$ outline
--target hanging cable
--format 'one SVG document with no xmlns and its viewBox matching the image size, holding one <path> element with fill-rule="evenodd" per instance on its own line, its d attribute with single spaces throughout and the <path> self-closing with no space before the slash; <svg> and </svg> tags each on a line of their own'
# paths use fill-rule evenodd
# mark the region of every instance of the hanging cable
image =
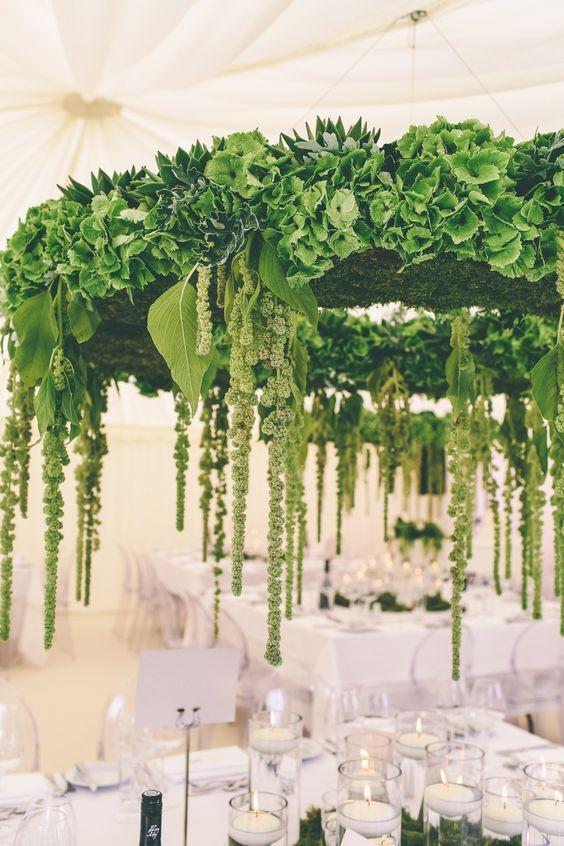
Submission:
<svg viewBox="0 0 564 846">
<path fill-rule="evenodd" d="M 446 44 L 476 81 L 481 89 L 494 104 L 499 111 L 518 136 L 523 139 L 524 135 L 492 92 L 486 86 L 457 48 L 441 29 L 437 23 L 433 15 L 428 14 L 428 19 Z"/>
<path fill-rule="evenodd" d="M 416 27 L 418 22 L 427 16 L 426 10 L 414 10 L 409 16 L 411 23 L 408 45 L 410 51 L 410 82 L 409 105 L 409 125 L 414 124 L 415 85 L 416 73 Z"/>
</svg>

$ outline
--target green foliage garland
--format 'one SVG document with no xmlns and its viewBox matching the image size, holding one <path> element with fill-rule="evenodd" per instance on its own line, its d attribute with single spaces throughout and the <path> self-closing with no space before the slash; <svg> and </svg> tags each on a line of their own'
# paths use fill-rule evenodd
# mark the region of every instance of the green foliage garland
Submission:
<svg viewBox="0 0 564 846">
<path fill-rule="evenodd" d="M 189 440 L 188 431 L 191 419 L 190 407 L 186 398 L 178 388 L 174 400 L 176 419 L 175 427 L 176 437 L 174 452 L 174 459 L 176 467 L 176 531 L 182 531 L 185 523 L 186 499 L 186 478 L 189 460 Z"/>
</svg>

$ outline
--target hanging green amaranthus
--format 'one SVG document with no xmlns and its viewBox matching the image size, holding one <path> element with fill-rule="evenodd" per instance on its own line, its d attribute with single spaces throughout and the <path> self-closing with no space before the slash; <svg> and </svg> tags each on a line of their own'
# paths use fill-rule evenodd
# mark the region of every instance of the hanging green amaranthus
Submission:
<svg viewBox="0 0 564 846">
<path fill-rule="evenodd" d="M 243 253 L 236 263 L 243 283 L 234 296 L 227 330 L 231 338 L 230 385 L 226 400 L 232 410 L 229 434 L 232 444 L 231 460 L 232 480 L 232 593 L 240 596 L 242 589 L 247 499 L 249 487 L 249 461 L 256 399 L 253 368 L 258 359 L 252 315 L 257 293 L 258 280 L 254 279 Z"/>
<path fill-rule="evenodd" d="M 503 495 L 504 509 L 504 533 L 505 537 L 504 560 L 504 575 L 506 580 L 510 580 L 512 573 L 512 507 L 514 488 L 514 472 L 511 464 L 507 461 Z"/>
<path fill-rule="evenodd" d="M 378 414 L 380 433 L 380 442 L 378 446 L 379 482 L 384 494 L 384 505 L 383 514 L 385 543 L 390 540 L 389 521 L 389 499 L 394 489 L 396 470 L 401 466 L 403 455 L 409 452 L 409 428 L 410 424 L 409 405 L 409 395 L 404 380 L 393 362 L 387 362 L 372 375 L 369 381 L 369 389 Z"/>
<path fill-rule="evenodd" d="M 328 399 L 324 393 L 316 393 L 313 400 L 311 413 L 312 429 L 312 440 L 316 447 L 316 533 L 317 541 L 321 542 L 323 507 L 325 480 L 325 473 L 327 462 L 327 446 L 334 408 L 334 397 Z"/>
<path fill-rule="evenodd" d="M 213 569 L 214 587 L 213 615 L 214 627 L 214 639 L 218 639 L 221 589 L 220 580 L 222 573 L 221 562 L 225 555 L 225 519 L 227 512 L 226 500 L 227 488 L 226 470 L 229 458 L 228 451 L 228 410 L 225 400 L 225 391 L 220 387 L 213 390 L 214 398 L 214 411 L 212 432 L 215 478 L 215 511 L 213 532 L 214 536 L 213 551 L 214 565 Z"/>
<path fill-rule="evenodd" d="M 197 337 L 196 348 L 198 355 L 205 356 L 209 354 L 212 342 L 212 334 L 211 313 L 209 295 L 211 278 L 212 272 L 210 267 L 199 266 L 197 277 L 197 299 L 196 303 L 197 311 Z"/>
<path fill-rule="evenodd" d="M 288 458 L 289 433 L 295 414 L 290 404 L 292 396 L 292 368 L 289 358 L 289 346 L 292 330 L 291 309 L 278 301 L 270 294 L 264 294 L 261 300 L 260 312 L 264 321 L 259 344 L 261 360 L 272 372 L 268 378 L 259 403 L 266 411 L 261 427 L 262 433 L 268 440 L 268 473 L 269 495 L 268 546 L 268 637 L 265 652 L 266 661 L 275 667 L 281 664 L 280 633 L 282 610 L 282 579 L 284 563 L 286 558 L 284 539 L 285 522 L 284 509 L 285 476 Z"/>
<path fill-rule="evenodd" d="M 12 591 L 13 565 L 13 552 L 15 536 L 15 514 L 18 501 L 17 485 L 19 469 L 18 464 L 18 410 L 16 406 L 16 374 L 14 365 L 12 365 L 8 379 L 8 409 L 0 451 L 3 461 L 2 471 L 0 475 L 0 508 L 2 512 L 2 519 L 0 527 L 0 551 L 2 556 L 1 575 L 0 636 L 4 641 L 8 639 L 10 632 L 10 615 Z"/>
<path fill-rule="evenodd" d="M 291 621 L 294 596 L 294 569 L 296 550 L 296 527 L 298 504 L 299 485 L 298 472 L 298 458 L 301 436 L 301 423 L 296 416 L 289 429 L 286 452 L 285 473 L 285 612 L 285 618 Z"/>
<path fill-rule="evenodd" d="M 186 499 L 186 479 L 189 461 L 189 439 L 188 432 L 191 420 L 191 413 L 189 404 L 183 393 L 178 388 L 175 394 L 175 406 L 176 420 L 175 427 L 176 437 L 174 451 L 174 458 L 176 469 L 176 531 L 183 531 L 185 523 Z"/>
<path fill-rule="evenodd" d="M 213 484 L 212 480 L 213 460 L 212 415 L 212 399 L 210 391 L 204 400 L 201 419 L 202 423 L 202 431 L 200 445 L 201 452 L 199 465 L 200 469 L 199 479 L 200 489 L 200 497 L 199 501 L 202 518 L 202 559 L 207 562 L 210 537 L 210 518 L 213 495 Z"/>
<path fill-rule="evenodd" d="M 108 451 L 106 435 L 101 418 L 102 413 L 106 410 L 107 400 L 107 386 L 102 386 L 96 399 L 96 413 L 85 413 L 81 424 L 75 450 L 82 457 L 75 471 L 77 500 L 78 528 L 76 550 L 76 597 L 79 602 L 83 598 L 85 607 L 89 605 L 91 589 L 91 578 L 92 556 L 99 548 L 100 544 L 99 532 L 101 504 L 101 489 L 103 460 Z"/>
<path fill-rule="evenodd" d="M 475 398 L 474 379 L 474 364 L 469 347 L 469 333 L 470 315 L 466 309 L 453 319 L 451 341 L 452 351 L 446 364 L 446 374 L 449 387 L 448 394 L 452 404 L 452 431 L 448 447 L 449 455 L 449 469 L 452 477 L 451 496 L 448 512 L 454 521 L 451 550 L 449 556 L 451 562 L 452 594 L 451 604 L 452 626 L 452 678 L 457 681 L 460 677 L 460 659 L 462 624 L 461 598 L 465 583 L 465 574 L 468 557 L 468 505 L 471 452 L 471 437 L 470 408 Z"/>
<path fill-rule="evenodd" d="M 494 460 L 494 445 L 497 427 L 492 415 L 491 391 L 492 387 L 490 378 L 482 374 L 479 380 L 479 393 L 472 410 L 471 419 L 471 444 L 470 481 L 471 491 L 469 497 L 470 504 L 466 504 L 469 524 L 468 547 L 467 554 L 469 559 L 472 554 L 472 539 L 474 503 L 474 489 L 477 467 L 481 465 L 482 475 L 482 483 L 488 495 L 488 502 L 492 515 L 494 538 L 493 565 L 493 580 L 497 595 L 502 593 L 500 570 L 501 548 L 501 525 L 497 483 L 495 478 L 496 468 Z"/>
<path fill-rule="evenodd" d="M 17 427 L 18 431 L 17 444 L 17 460 L 19 469 L 18 490 L 20 512 L 23 517 L 27 517 L 28 507 L 30 458 L 30 448 L 32 433 L 32 421 L 35 415 L 34 404 L 34 390 L 24 386 L 22 379 L 17 379 L 15 387 L 15 400 L 17 411 Z"/>
<path fill-rule="evenodd" d="M 528 444 L 526 460 L 526 484 L 528 507 L 528 523 L 527 527 L 528 535 L 527 545 L 528 557 L 528 572 L 533 580 L 533 599 L 532 614 L 534 619 L 540 619 L 542 615 L 542 574 L 543 570 L 542 551 L 543 513 L 546 500 L 544 489 L 547 466 L 547 431 L 537 406 L 533 401 L 527 414 L 527 422 L 532 432 L 532 436 Z"/>
</svg>

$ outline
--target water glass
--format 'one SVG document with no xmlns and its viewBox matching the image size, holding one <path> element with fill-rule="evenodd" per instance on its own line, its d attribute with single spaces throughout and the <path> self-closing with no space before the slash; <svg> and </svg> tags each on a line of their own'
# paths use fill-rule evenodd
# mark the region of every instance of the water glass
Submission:
<svg viewBox="0 0 564 846">
<path fill-rule="evenodd" d="M 228 835 L 227 846 L 287 846 L 287 800 L 282 796 L 262 791 L 240 794 L 232 798 L 229 802 Z"/>
<path fill-rule="evenodd" d="M 523 823 L 522 798 L 522 792 L 520 784 L 503 776 L 486 778 L 484 785 L 484 793 L 482 813 L 482 824 L 483 846 L 521 846 L 522 827 Z"/>
<path fill-rule="evenodd" d="M 76 823 L 71 805 L 66 797 L 51 797 L 35 802 L 29 806 L 17 831 L 13 846 L 77 846 Z"/>
<path fill-rule="evenodd" d="M 388 846 L 401 846 L 401 771 L 398 766 L 382 760 L 371 758 L 347 761 L 338 767 L 337 828 L 337 843 L 341 840 L 348 829 L 368 839 L 370 843 L 380 844 Z"/>
<path fill-rule="evenodd" d="M 564 765 L 558 764 L 537 763 L 527 765 L 524 770 L 524 792 L 523 815 L 524 819 L 523 834 L 523 843 L 530 843 L 530 846 L 537 846 L 545 838 L 551 846 L 562 846 L 564 842 Z"/>
<path fill-rule="evenodd" d="M 336 817 L 339 792 L 335 789 L 326 791 L 322 796 L 321 805 L 321 823 L 324 840 L 324 846 L 337 846 L 337 821 Z"/>
</svg>

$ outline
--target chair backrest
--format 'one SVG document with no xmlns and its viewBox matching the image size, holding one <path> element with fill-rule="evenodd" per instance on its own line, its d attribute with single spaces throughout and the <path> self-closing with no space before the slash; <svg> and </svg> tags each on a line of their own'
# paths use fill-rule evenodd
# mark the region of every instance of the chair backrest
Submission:
<svg viewBox="0 0 564 846">
<path fill-rule="evenodd" d="M 174 593 L 168 590 L 161 584 L 158 585 L 158 613 L 161 632 L 163 643 L 166 648 L 180 648 L 184 643 L 184 633 L 188 617 L 189 616 L 185 598 Z"/>
<path fill-rule="evenodd" d="M 123 683 L 117 691 L 111 696 L 107 702 L 102 715 L 98 743 L 98 758 L 102 760 L 117 760 L 124 749 L 127 749 L 131 742 L 131 738 L 134 731 L 134 707 L 136 680 L 136 676 L 129 676 Z"/>
<path fill-rule="evenodd" d="M 552 621 L 532 621 L 518 636 L 513 647 L 511 659 L 511 669 L 514 674 L 520 675 L 533 672 L 538 675 L 558 668 L 561 664 L 563 652 L 563 647 L 557 622 Z"/>
<path fill-rule="evenodd" d="M 418 645 L 412 659 L 410 677 L 413 684 L 418 685 L 428 682 L 444 681 L 450 677 L 451 667 L 452 639 L 450 626 L 436 629 L 425 635 Z M 473 662 L 473 639 L 471 631 L 463 626 L 461 656 L 461 674 L 464 679 L 471 675 Z"/>
<path fill-rule="evenodd" d="M 216 643 L 222 646 L 230 646 L 238 649 L 241 654 L 241 664 L 240 671 L 243 672 L 249 667 L 250 661 L 249 648 L 247 638 L 242 628 L 239 624 L 229 613 L 220 608 L 218 620 L 218 637 Z"/>
<path fill-rule="evenodd" d="M 186 592 L 184 595 L 187 606 L 187 611 L 188 617 L 183 639 L 183 645 L 208 647 L 213 645 L 214 640 L 213 635 L 213 620 L 205 605 L 199 598 L 194 595 Z"/>
<path fill-rule="evenodd" d="M 138 596 L 142 599 L 150 599 L 155 597 L 158 584 L 153 566 L 149 556 L 137 550 L 130 549 L 130 555 L 136 569 L 137 581 L 137 588 Z"/>
<path fill-rule="evenodd" d="M 33 712 L 27 704 L 20 696 L 16 688 L 4 680 L 0 680 L 0 715 L 12 726 L 17 733 L 21 746 L 22 755 L 16 771 L 25 772 L 38 771 L 40 767 L 40 750 L 38 728 Z"/>
</svg>

